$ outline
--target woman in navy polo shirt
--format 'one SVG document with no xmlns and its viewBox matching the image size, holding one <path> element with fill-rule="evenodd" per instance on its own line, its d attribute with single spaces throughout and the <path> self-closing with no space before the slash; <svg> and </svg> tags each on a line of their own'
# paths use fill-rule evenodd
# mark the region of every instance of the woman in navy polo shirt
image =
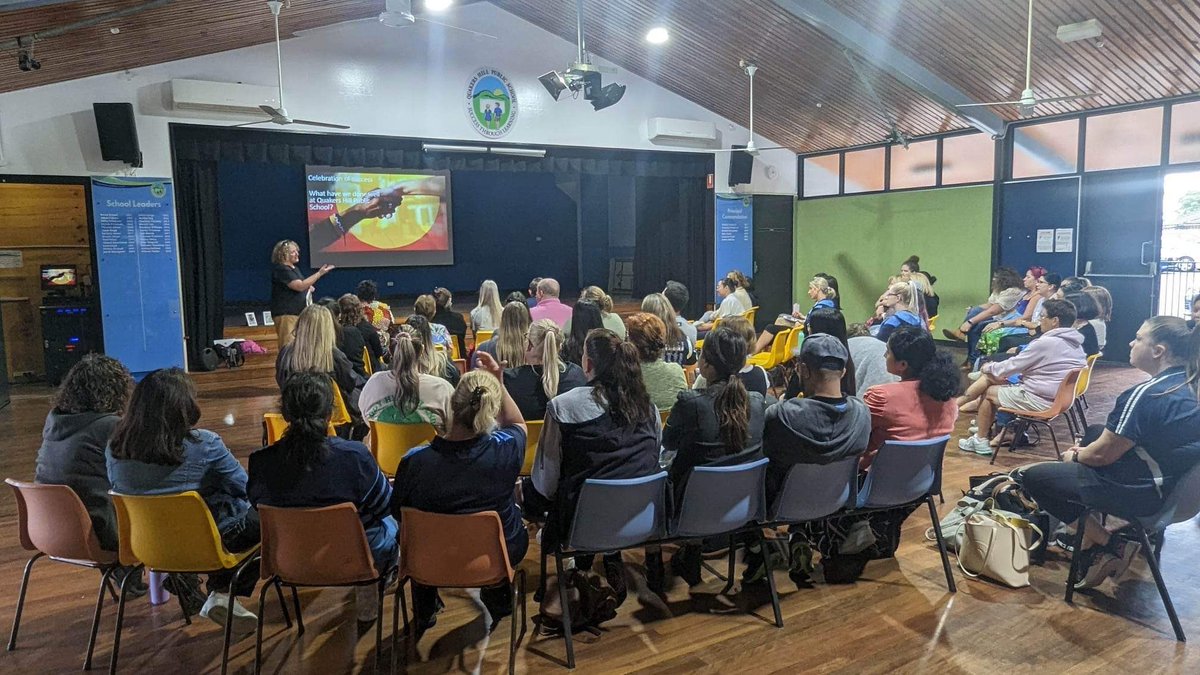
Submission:
<svg viewBox="0 0 1200 675">
<path fill-rule="evenodd" d="M 1158 316 L 1145 321 L 1131 343 L 1130 363 L 1152 378 L 1122 393 L 1103 427 L 1090 427 L 1082 443 L 1064 452 L 1060 462 L 1039 463 L 1022 470 L 1023 485 L 1041 507 L 1067 524 L 1076 522 L 1087 508 L 1125 518 L 1148 516 L 1158 511 L 1178 480 L 1200 460 L 1200 383 L 1196 375 L 1200 366 L 1200 334 L 1190 330 L 1182 318 Z M 1088 519 L 1082 548 L 1091 562 L 1077 588 L 1097 587 L 1107 577 L 1118 577 L 1129 567 L 1140 546 L 1112 538 L 1098 520 Z"/>
<path fill-rule="evenodd" d="M 912 326 L 927 330 L 927 324 L 926 319 L 922 318 L 922 297 L 913 282 L 898 282 L 891 285 L 880 299 L 880 304 L 885 313 L 885 317 L 875 334 L 878 339 L 885 342 L 895 330 L 905 325 Z"/>
</svg>

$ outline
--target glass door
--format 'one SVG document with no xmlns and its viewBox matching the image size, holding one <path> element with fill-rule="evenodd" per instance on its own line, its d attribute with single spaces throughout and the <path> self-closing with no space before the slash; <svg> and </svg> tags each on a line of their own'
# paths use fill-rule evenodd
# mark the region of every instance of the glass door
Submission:
<svg viewBox="0 0 1200 675">
<path fill-rule="evenodd" d="M 1160 254 L 1158 258 L 1159 286 L 1157 301 L 1157 314 L 1191 318 L 1191 303 L 1200 291 L 1200 184 L 1200 171 L 1193 170 L 1167 174 L 1164 179 L 1162 222 Z"/>
</svg>

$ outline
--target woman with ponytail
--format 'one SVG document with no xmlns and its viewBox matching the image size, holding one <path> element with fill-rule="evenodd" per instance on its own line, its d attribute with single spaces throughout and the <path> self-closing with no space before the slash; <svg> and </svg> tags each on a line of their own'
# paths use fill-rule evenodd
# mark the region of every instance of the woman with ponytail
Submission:
<svg viewBox="0 0 1200 675">
<path fill-rule="evenodd" d="M 522 485 L 526 513 L 547 515 L 542 544 L 551 547 L 565 539 L 573 518 L 580 490 L 587 479 L 617 479 L 649 476 L 659 471 L 660 419 L 642 381 L 639 356 L 636 348 L 608 329 L 598 328 L 589 332 L 583 344 L 583 369 L 591 386 L 577 388 L 556 397 L 549 403 L 531 477 Z M 617 553 L 605 556 L 605 576 L 622 601 L 626 595 L 621 556 Z M 590 567 L 590 561 L 583 560 L 582 568 Z"/>
<path fill-rule="evenodd" d="M 391 370 L 374 373 L 364 387 L 360 399 L 365 420 L 395 424 L 429 423 L 440 434 L 448 429 L 450 418 L 450 402 L 454 389 L 444 378 L 422 372 L 421 361 L 425 348 L 424 342 L 417 336 L 417 331 L 407 324 L 400 327 L 392 342 Z"/>
<path fill-rule="evenodd" d="M 912 326 L 927 329 L 929 317 L 924 315 L 923 295 L 913 281 L 893 283 L 878 301 L 878 311 L 882 312 L 883 319 L 874 335 L 880 340 L 886 342 L 894 331 L 905 326 Z"/>
<path fill-rule="evenodd" d="M 515 568 L 524 557 L 528 547 L 528 536 L 514 498 L 514 487 L 524 460 L 527 430 L 520 411 L 503 386 L 503 369 L 489 354 L 481 353 L 478 359 L 478 369 L 463 375 L 451 398 L 452 425 L 430 443 L 410 450 L 401 461 L 395 475 L 392 511 L 397 521 L 401 520 L 403 507 L 435 513 L 464 514 L 493 511 L 499 514 L 506 541 L 509 562 Z M 434 624 L 442 603 L 435 588 L 414 583 L 412 591 L 418 636 Z M 481 589 L 480 598 L 488 611 L 492 628 L 511 611 L 510 585 L 504 583 L 498 586 Z"/>
<path fill-rule="evenodd" d="M 540 420 L 544 418 L 548 402 L 556 396 L 587 384 L 587 379 L 581 367 L 563 360 L 560 353 L 563 343 L 563 331 L 551 319 L 541 319 L 530 325 L 526 342 L 525 364 L 505 371 L 504 384 L 509 394 L 514 398 L 525 420 Z"/>
<path fill-rule="evenodd" d="M 424 317 L 419 315 L 410 315 L 407 319 L 405 325 L 411 330 L 410 334 L 414 340 L 421 342 L 423 347 L 418 357 L 421 372 L 443 378 L 452 385 L 457 385 L 460 375 L 457 367 L 450 358 L 449 353 L 446 349 L 438 349 L 435 345 L 430 322 Z"/>
<path fill-rule="evenodd" d="M 1159 316 L 1145 320 L 1130 345 L 1130 363 L 1151 378 L 1121 393 L 1105 424 L 1089 427 L 1082 441 L 1062 454 L 1060 461 L 1039 463 L 1021 470 L 1021 483 L 1042 508 L 1065 523 L 1076 524 L 1086 509 L 1128 520 L 1158 512 L 1181 478 L 1200 460 L 1200 332 L 1190 329 L 1182 318 Z M 1109 532 L 1094 515 L 1087 521 L 1082 545 L 1086 572 L 1075 587 L 1092 588 L 1110 577 L 1119 577 L 1129 566 L 1139 549 L 1138 544 L 1111 537 Z"/>
<path fill-rule="evenodd" d="M 397 524 L 390 514 L 392 487 L 363 443 L 326 436 L 333 407 L 333 391 L 328 377 L 317 373 L 301 372 L 290 376 L 284 383 L 281 402 L 282 414 L 289 425 L 279 442 L 250 454 L 247 493 L 252 504 L 288 508 L 314 508 L 349 502 L 356 507 L 377 568 L 382 572 L 394 566 L 397 560 Z M 356 601 L 359 621 L 375 621 L 377 609 L 374 586 L 362 586 L 357 588 Z"/>
</svg>

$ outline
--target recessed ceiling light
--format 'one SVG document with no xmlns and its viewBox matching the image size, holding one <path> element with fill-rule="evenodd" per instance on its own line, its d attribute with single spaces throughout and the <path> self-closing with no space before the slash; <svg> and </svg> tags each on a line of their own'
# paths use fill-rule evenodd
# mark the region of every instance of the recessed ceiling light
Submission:
<svg viewBox="0 0 1200 675">
<path fill-rule="evenodd" d="M 451 5 L 454 0 L 425 0 L 424 5 L 427 10 L 435 12 L 447 10 Z"/>
<path fill-rule="evenodd" d="M 669 33 L 666 27 L 657 26 L 650 29 L 646 34 L 645 39 L 652 44 L 663 44 L 669 40 Z"/>
</svg>

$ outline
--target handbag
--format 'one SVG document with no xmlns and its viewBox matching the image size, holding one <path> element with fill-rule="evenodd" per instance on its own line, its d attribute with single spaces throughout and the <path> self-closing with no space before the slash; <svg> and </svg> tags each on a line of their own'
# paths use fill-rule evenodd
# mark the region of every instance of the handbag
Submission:
<svg viewBox="0 0 1200 675">
<path fill-rule="evenodd" d="M 996 509 L 993 500 L 985 500 L 984 508 L 966 518 L 960 526 L 963 533 L 962 545 L 957 554 L 959 567 L 970 578 L 986 577 L 1013 588 L 1029 586 L 1030 551 L 1038 547 L 1043 535 L 1042 531 L 1030 521 L 1018 515 Z"/>
</svg>

